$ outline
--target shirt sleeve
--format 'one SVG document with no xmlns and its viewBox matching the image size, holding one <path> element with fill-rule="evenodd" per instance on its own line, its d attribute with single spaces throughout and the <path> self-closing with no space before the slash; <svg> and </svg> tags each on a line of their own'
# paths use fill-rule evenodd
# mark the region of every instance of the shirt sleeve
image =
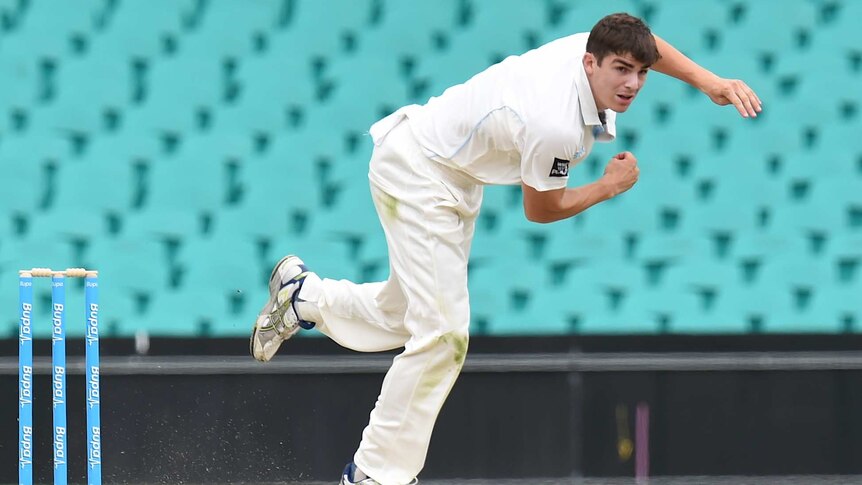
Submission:
<svg viewBox="0 0 862 485">
<path fill-rule="evenodd" d="M 574 164 L 581 140 L 577 134 L 569 133 L 563 133 L 558 129 L 539 126 L 532 128 L 524 127 L 516 138 L 521 152 L 521 180 L 527 185 L 539 191 L 546 191 L 567 187 L 569 166 Z"/>
</svg>

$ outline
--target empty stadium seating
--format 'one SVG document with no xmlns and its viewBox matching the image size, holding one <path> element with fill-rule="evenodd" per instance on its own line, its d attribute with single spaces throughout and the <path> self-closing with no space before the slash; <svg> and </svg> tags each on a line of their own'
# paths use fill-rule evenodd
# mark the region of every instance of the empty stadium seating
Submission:
<svg viewBox="0 0 862 485">
<path fill-rule="evenodd" d="M 265 300 L 270 266 L 287 252 L 296 252 L 324 277 L 369 281 L 387 278 L 386 242 L 368 191 L 369 125 L 406 103 L 421 103 L 507 56 L 524 52 L 554 38 L 587 30 L 604 14 L 625 10 L 645 18 L 658 34 L 719 75 L 746 79 L 765 103 L 758 119 L 742 120 L 731 107 L 718 108 L 695 90 L 654 71 L 632 109 L 618 118 L 618 142 L 596 146 L 593 154 L 571 170 L 570 186 L 599 179 L 608 159 L 620 150 L 633 150 L 641 162 L 641 181 L 628 193 L 552 226 L 525 221 L 518 187 L 486 187 L 471 260 L 469 281 L 474 331 L 492 335 L 859 332 L 862 315 L 854 303 L 862 280 L 862 191 L 862 90 L 862 39 L 857 26 L 862 2 L 794 0 L 612 0 L 455 0 L 406 2 L 399 0 L 111 0 L 65 2 L 0 0 L 0 301 L 4 314 L 0 335 L 13 335 L 16 269 L 34 266 L 91 266 L 102 270 L 106 333 L 111 336 L 154 335 L 243 336 Z"/>
</svg>

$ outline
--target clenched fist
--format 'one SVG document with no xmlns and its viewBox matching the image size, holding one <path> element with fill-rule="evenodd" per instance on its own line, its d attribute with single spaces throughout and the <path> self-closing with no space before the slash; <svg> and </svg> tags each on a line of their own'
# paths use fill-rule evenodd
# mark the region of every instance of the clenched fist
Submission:
<svg viewBox="0 0 862 485">
<path fill-rule="evenodd" d="M 639 175 L 639 169 L 637 165 L 637 159 L 632 153 L 627 151 L 617 155 L 609 161 L 601 178 L 601 182 L 609 188 L 611 193 L 609 197 L 614 197 L 628 190 L 637 182 Z"/>
</svg>

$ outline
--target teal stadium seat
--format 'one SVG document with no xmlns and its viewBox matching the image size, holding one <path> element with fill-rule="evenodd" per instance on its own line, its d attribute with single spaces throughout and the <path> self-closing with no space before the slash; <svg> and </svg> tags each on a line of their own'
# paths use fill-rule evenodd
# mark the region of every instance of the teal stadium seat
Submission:
<svg viewBox="0 0 862 485">
<path fill-rule="evenodd" d="M 637 158 L 643 175 L 638 183 L 666 180 L 682 180 L 687 174 L 696 172 L 702 158 L 718 153 L 718 149 L 714 145 L 714 131 L 708 126 L 693 126 L 675 119 L 662 125 L 636 130 L 636 140 L 631 150 Z M 620 116 L 618 124 L 624 130 L 628 130 L 632 125 L 626 114 Z M 689 171 L 683 172 L 679 164 L 682 158 L 688 159 Z M 690 107 L 687 111 L 698 112 Z M 602 160 L 603 165 L 608 160 Z M 621 147 L 614 147 L 622 151 Z"/>
<path fill-rule="evenodd" d="M 303 116 L 312 104 L 316 103 L 317 83 L 313 75 L 312 63 L 302 56 L 296 55 L 280 56 L 274 48 L 266 56 L 243 58 L 239 64 L 235 75 L 238 86 L 238 94 L 235 100 L 223 108 L 215 120 L 215 129 L 222 131 L 258 132 L 269 133 L 294 128 L 301 123 Z"/>
<path fill-rule="evenodd" d="M 816 154 L 816 160 L 814 164 L 825 167 L 824 172 L 834 170 L 836 175 L 851 178 L 862 175 L 862 137 L 857 136 L 862 123 L 851 124 L 839 124 L 821 130 L 818 143 L 813 147 Z"/>
<path fill-rule="evenodd" d="M 150 166 L 148 181 L 145 186 L 145 201 L 141 210 L 134 213 L 126 220 L 124 234 L 134 237 L 153 237 L 179 239 L 189 236 L 201 235 L 208 232 L 216 213 L 226 205 L 226 174 L 229 165 L 222 160 L 197 158 L 192 154 L 184 154 L 172 159 L 163 160 Z"/>
<path fill-rule="evenodd" d="M 532 292 L 522 295 L 526 300 L 522 307 L 507 309 L 501 313 L 499 305 L 495 314 L 490 317 L 489 332 L 495 335 L 553 335 L 564 334 L 570 331 L 572 326 L 559 302 L 559 298 L 575 298 L 579 296 L 551 288 L 534 288 Z"/>
<path fill-rule="evenodd" d="M 602 290 L 591 282 L 589 276 L 590 267 L 604 265 L 601 252 L 586 254 L 590 249 L 581 246 L 584 238 L 570 226 L 562 224 L 549 229 L 542 239 L 536 224 L 534 231 L 526 234 L 528 243 L 525 247 L 523 239 L 516 247 L 510 249 L 501 244 L 491 244 L 497 251 L 497 257 L 504 256 L 509 261 L 519 261 L 529 272 L 519 272 L 513 277 L 511 264 L 501 266 L 498 281 L 507 281 L 503 271 L 509 271 L 509 303 L 512 310 L 501 316 L 494 315 L 490 319 L 492 331 L 519 334 L 567 333 L 578 327 L 584 313 L 600 308 Z M 621 258 L 621 250 L 610 257 Z M 501 233 L 502 238 L 511 237 Z"/>
<path fill-rule="evenodd" d="M 58 131 L 91 135 L 119 130 L 122 122 L 122 114 L 132 100 L 133 84 L 130 66 L 97 56 L 92 56 L 81 59 L 70 59 L 59 64 L 55 76 L 56 93 L 55 98 L 51 103 L 44 106 L 38 106 L 33 110 L 30 129 L 47 132 Z"/>
<path fill-rule="evenodd" d="M 356 238 L 362 238 L 365 233 L 380 229 L 380 222 L 372 198 L 370 186 L 365 177 L 350 181 L 345 180 L 340 186 L 334 189 L 334 204 L 326 210 L 318 212 L 320 219 L 317 229 L 339 237 Z"/>
<path fill-rule="evenodd" d="M 289 212 L 278 206 L 278 201 L 271 203 L 275 206 L 268 208 L 256 208 L 243 205 L 227 208 L 219 212 L 213 221 L 212 232 L 213 237 L 231 236 L 244 237 L 264 245 L 269 243 L 274 239 L 289 233 L 292 227 L 292 222 Z"/>
<path fill-rule="evenodd" d="M 117 336 L 129 337 L 134 335 L 134 329 L 127 324 L 127 320 L 135 317 L 155 304 L 153 300 L 154 295 L 168 288 L 171 278 L 171 266 L 168 260 L 166 247 L 157 241 L 138 238 L 102 238 L 93 238 L 86 252 L 83 266 L 98 269 L 100 277 L 100 297 L 103 304 L 103 320 Z"/>
<path fill-rule="evenodd" d="M 0 0 L 0 15 L 8 16 L 13 17 L 17 16 L 20 9 L 20 2 L 17 0 Z"/>
<path fill-rule="evenodd" d="M 817 11 L 815 2 L 786 2 L 779 0 L 766 0 L 736 3 L 731 9 L 731 19 L 735 24 L 730 28 L 722 43 L 722 48 L 732 52 L 744 52 L 753 50 L 759 55 L 779 56 L 783 52 L 801 49 L 805 47 L 804 37 L 810 39 L 816 26 Z M 781 13 L 781 22 L 771 21 L 779 9 Z"/>
<path fill-rule="evenodd" d="M 638 242 L 633 251 L 636 262 L 642 270 L 645 278 L 645 287 L 633 293 L 631 305 L 635 305 L 658 323 L 662 332 L 680 325 L 701 325 L 707 321 L 713 329 L 716 325 L 709 320 L 711 308 L 697 298 L 705 296 L 690 284 L 693 264 L 700 261 L 709 261 L 713 256 L 713 242 L 708 236 L 686 233 L 675 232 L 645 234 Z"/>
<path fill-rule="evenodd" d="M 726 2 L 715 0 L 700 1 L 696 7 L 696 15 L 692 12 L 690 3 L 685 0 L 665 0 L 653 4 L 656 9 L 648 20 L 651 29 L 661 37 L 676 46 L 683 46 L 681 50 L 692 58 L 699 59 L 700 55 L 707 52 L 712 52 L 720 48 L 723 37 L 726 33 L 730 17 L 730 5 Z"/>
<path fill-rule="evenodd" d="M 817 238 L 825 239 L 835 231 L 841 231 L 843 227 L 847 226 L 847 210 L 846 205 L 840 198 L 836 198 L 832 184 L 826 178 L 800 178 L 787 181 L 788 192 L 794 193 L 794 188 L 799 191 L 803 187 L 812 194 L 805 197 L 803 201 L 791 200 L 775 207 L 771 225 L 775 231 L 806 240 L 809 245 L 818 244 Z M 819 253 L 819 248 L 815 246 L 808 248 L 810 253 Z"/>
<path fill-rule="evenodd" d="M 477 51 L 494 60 L 500 60 L 511 55 L 519 55 L 539 45 L 539 34 L 543 29 L 547 20 L 546 3 L 541 0 L 475 0 L 470 3 L 471 7 L 470 22 L 453 34 L 450 47 L 453 52 L 463 55 L 469 52 Z"/>
<path fill-rule="evenodd" d="M 463 2 L 459 0 L 448 0 L 437 2 L 420 2 L 406 3 L 397 1 L 381 2 L 382 6 L 378 20 L 369 28 L 364 30 L 359 40 L 360 54 L 366 57 L 379 56 L 383 53 L 396 60 L 408 57 L 414 60 L 435 51 L 441 50 L 458 23 Z"/>
<path fill-rule="evenodd" d="M 748 230 L 768 227 L 775 210 L 789 198 L 780 180 L 769 178 L 758 173 L 756 161 L 750 160 L 750 168 L 735 170 L 721 165 L 723 158 L 704 165 L 704 170 L 697 176 L 697 183 L 702 184 L 701 189 L 709 187 L 708 198 L 690 212 L 688 220 L 702 229 L 710 229 L 726 227 L 732 230 L 735 226 L 737 230 Z M 707 220 L 713 216 L 720 219 L 714 221 Z M 744 174 L 745 176 L 732 177 L 728 175 Z M 707 173 L 707 167 L 711 173 Z"/>
<path fill-rule="evenodd" d="M 542 254 L 534 250 L 534 243 L 531 243 L 531 235 L 530 228 L 525 225 L 524 229 L 501 230 L 495 233 L 483 233 L 475 234 L 470 254 L 472 263 L 478 268 L 491 266 L 497 269 L 497 260 L 503 258 L 529 265 L 543 265 Z"/>
<path fill-rule="evenodd" d="M 273 229 L 277 234 L 281 229 L 286 230 L 290 218 L 297 214 L 306 218 L 316 215 L 322 206 L 324 189 L 321 177 L 321 167 L 316 157 L 304 150 L 318 147 L 333 148 L 329 145 L 317 145 L 309 141 L 304 132 L 275 139 L 265 156 L 246 160 L 241 167 L 243 191 L 243 195 L 240 203 L 250 214 L 265 215 L 272 218 Z"/>
<path fill-rule="evenodd" d="M 741 232 L 733 239 L 728 256 L 742 268 L 749 263 L 755 264 L 758 268 L 753 268 L 751 273 L 746 273 L 752 281 L 756 280 L 759 274 L 756 269 L 762 267 L 763 263 L 771 258 L 777 257 L 804 258 L 808 250 L 806 240 L 799 234 L 794 234 L 791 230 L 784 231 L 778 229 L 771 231 L 758 231 L 754 230 Z"/>
<path fill-rule="evenodd" d="M 573 308 L 567 310 L 578 317 L 574 325 L 577 332 L 586 334 L 655 333 L 660 327 L 643 304 L 649 300 L 643 296 L 648 291 L 645 271 L 635 262 L 619 260 L 610 261 L 592 260 L 576 267 L 574 272 L 568 277 L 566 288 L 571 291 Z"/>
<path fill-rule="evenodd" d="M 216 211 L 227 202 L 227 189 L 230 166 L 237 162 L 230 158 L 223 158 L 211 153 L 204 153 L 200 151 L 182 150 L 180 154 L 170 159 L 164 159 L 152 164 L 150 168 L 146 206 L 149 210 L 168 211 L 176 213 L 186 211 L 194 212 L 207 211 Z"/>
<path fill-rule="evenodd" d="M 784 154 L 776 158 L 780 165 L 780 175 L 781 180 L 791 192 L 790 197 L 794 200 L 809 200 L 818 196 L 818 189 L 831 179 L 851 179 L 860 175 L 859 167 L 854 164 L 852 158 L 852 152 L 842 147 L 834 153 L 830 153 L 826 150 L 812 150 L 804 152 Z"/>
<path fill-rule="evenodd" d="M 217 318 L 222 319 L 228 314 L 226 303 L 211 292 L 190 289 L 183 291 L 172 290 L 155 293 L 152 297 L 152 301 L 147 312 L 137 314 L 123 322 L 122 333 L 132 335 L 144 334 L 156 337 L 209 337 L 214 336 L 211 330 L 213 319 Z M 253 320 L 248 323 L 247 330 L 251 326 Z"/>
<path fill-rule="evenodd" d="M 657 207 L 642 202 L 637 196 L 636 187 L 626 193 L 592 207 L 588 211 L 577 216 L 583 220 L 583 226 L 585 230 L 595 232 L 606 231 L 615 236 L 639 235 L 647 231 L 659 231 L 660 213 Z"/>
<path fill-rule="evenodd" d="M 64 207 L 59 207 L 30 218 L 27 233 L 29 237 L 61 240 L 76 244 L 86 244 L 92 239 L 108 232 L 108 219 L 95 211 L 87 210 L 83 211 Z"/>
<path fill-rule="evenodd" d="M 41 61 L 22 52 L 11 51 L 4 42 L 0 47 L 0 82 L 5 87 L 0 94 L 0 109 L 3 113 L 0 117 L 0 132 L 21 131 L 27 129 L 13 122 L 12 117 L 13 112 L 21 112 L 26 113 L 29 107 L 40 100 L 45 95 L 42 87 L 44 75 L 41 66 Z"/>
<path fill-rule="evenodd" d="M 221 237 L 223 238 L 195 239 L 187 241 L 181 248 L 178 255 L 178 265 L 182 268 L 183 276 L 179 291 L 190 296 L 195 295 L 206 300 L 200 301 L 189 300 L 188 307 L 211 305 L 215 307 L 207 313 L 211 321 L 209 330 L 214 335 L 245 335 L 259 308 L 268 297 L 267 286 L 267 278 L 269 269 L 262 266 L 258 248 L 253 241 L 240 237 Z"/>
<path fill-rule="evenodd" d="M 556 318 L 534 323 L 532 325 L 542 325 L 538 328 L 545 331 L 554 330 L 560 334 L 583 332 L 586 320 L 601 311 L 605 302 L 606 295 L 597 287 L 578 286 L 574 288 L 570 285 L 562 285 L 543 289 L 535 293 L 533 303 L 537 306 L 543 307 L 556 312 Z M 521 333 L 530 332 L 532 327 L 525 327 Z M 601 329 L 595 333 L 604 333 Z M 589 323 L 587 323 L 587 331 L 589 331 Z"/>
<path fill-rule="evenodd" d="M 676 265 L 669 274 L 663 285 L 677 292 L 678 297 L 673 301 L 673 311 L 674 317 L 670 328 L 673 333 L 694 334 L 727 333 L 742 333 L 748 330 L 742 319 L 728 311 L 727 307 L 719 303 L 725 289 L 737 287 L 743 282 L 740 270 L 730 261 L 720 262 L 704 258 L 689 258 Z"/>
<path fill-rule="evenodd" d="M 714 176 L 726 173 L 745 173 L 750 177 L 754 177 L 760 180 L 765 180 L 771 176 L 768 164 L 771 157 L 798 153 L 804 150 L 804 142 L 801 131 L 797 126 L 787 127 L 765 124 L 758 121 L 753 124 L 731 132 L 727 137 L 725 148 L 715 157 L 711 158 L 711 163 L 702 165 L 706 170 Z"/>
<path fill-rule="evenodd" d="M 74 222 L 76 213 L 82 216 L 90 214 L 103 218 L 106 226 L 92 235 L 99 238 L 112 231 L 119 231 L 121 227 L 110 228 L 106 224 L 115 224 L 119 226 L 122 222 L 122 217 L 131 210 L 139 193 L 138 178 L 139 162 L 135 160 L 89 158 L 78 160 L 68 160 L 58 169 L 56 188 L 53 192 L 52 212 L 68 211 Z"/>
<path fill-rule="evenodd" d="M 842 333 L 859 332 L 862 319 L 858 303 L 857 296 L 862 288 L 857 284 L 845 286 L 834 286 L 816 289 L 811 303 L 809 313 L 816 315 L 815 326 L 806 325 L 802 328 L 791 328 L 791 331 L 825 333 Z M 799 323 L 792 320 L 788 323 L 795 324 Z M 809 319 L 809 323 L 813 320 Z"/>
<path fill-rule="evenodd" d="M 838 178 L 828 178 L 823 180 L 823 188 L 816 194 L 822 199 L 817 202 L 832 209 L 831 210 L 837 211 L 842 222 L 842 229 L 846 231 L 853 231 L 862 226 L 862 196 L 858 189 L 858 179 L 850 178 L 836 179 Z"/>
<path fill-rule="evenodd" d="M 567 255 L 571 253 L 562 248 L 570 246 L 575 232 L 573 224 L 562 224 L 542 225 L 528 222 L 524 227 L 512 233 L 508 232 L 501 232 L 500 236 L 512 240 L 514 252 L 509 256 L 526 261 L 552 265 L 551 252 L 553 241 L 560 241 L 562 245 L 557 245 L 556 248 L 562 249 Z M 568 262 L 574 261 L 569 257 L 562 260 Z"/>
<path fill-rule="evenodd" d="M 105 4 L 102 0 L 85 0 L 78 2 L 63 2 L 59 4 L 35 1 L 25 3 L 27 7 L 18 11 L 16 27 L 11 34 L 4 36 L 3 43 L 8 52 L 15 52 L 37 59 L 49 58 L 58 61 L 67 56 L 82 54 L 83 50 L 80 46 L 86 45 L 92 36 L 99 18 L 104 14 Z"/>
<path fill-rule="evenodd" d="M 544 249 L 549 264 L 579 264 L 586 261 L 597 260 L 617 260 L 623 258 L 626 252 L 624 239 L 602 231 L 581 230 L 572 224 L 561 223 L 561 230 L 554 230 Z"/>
<path fill-rule="evenodd" d="M 516 186 L 484 186 L 481 209 L 478 218 L 476 228 L 477 232 L 481 233 L 486 232 L 496 232 L 500 228 L 502 219 L 510 217 L 515 218 L 518 214 L 518 210 L 522 205 L 521 188 Z"/>
<path fill-rule="evenodd" d="M 23 137 L 8 137 L 0 141 L 0 211 L 4 220 L 1 234 L 13 234 L 14 227 L 10 225 L 12 217 L 22 217 L 26 218 L 36 210 L 45 206 L 51 181 L 51 175 L 59 163 L 68 154 L 66 141 L 56 135 L 31 135 Z"/>
<path fill-rule="evenodd" d="M 748 285 L 737 287 L 724 287 L 718 295 L 717 310 L 720 314 L 727 316 L 729 323 L 725 326 L 730 327 L 733 323 L 740 333 L 762 333 L 765 327 L 774 323 L 775 314 L 783 310 L 780 305 L 785 301 L 781 289 L 774 285 Z"/>
<path fill-rule="evenodd" d="M 824 256 L 835 272 L 837 285 L 857 285 L 861 281 L 859 269 L 862 264 L 862 238 L 855 232 L 842 232 L 831 235 L 826 248 Z"/>
<path fill-rule="evenodd" d="M 826 53 L 834 50 L 844 53 L 854 53 L 858 55 L 860 51 L 858 36 L 858 20 L 862 14 L 862 6 L 855 0 L 841 0 L 837 2 L 824 2 L 819 5 L 824 12 L 834 5 L 838 7 L 836 15 L 820 26 L 812 41 L 812 50 Z"/>
<path fill-rule="evenodd" d="M 408 103 L 409 98 L 406 80 L 402 80 L 397 62 L 393 59 L 367 58 L 354 57 L 333 64 L 327 75 L 332 77 L 333 86 L 331 95 L 327 99 L 324 105 L 308 113 L 307 128 L 320 131 L 367 133 L 370 126 L 376 121 Z M 352 105 L 355 109 L 346 113 L 342 107 Z"/>
<path fill-rule="evenodd" d="M 135 0 L 123 0 L 118 2 L 105 21 L 104 29 L 90 51 L 90 55 L 102 56 L 118 59 L 122 62 L 138 59 L 152 60 L 159 57 L 171 55 L 175 49 L 183 33 L 191 29 L 195 14 L 195 0 L 155 0 L 143 2 Z"/>
<path fill-rule="evenodd" d="M 547 311 L 535 304 L 531 304 L 533 295 L 544 290 L 550 283 L 549 273 L 542 264 L 532 264 L 520 260 L 518 265 L 513 265 L 511 261 L 518 261 L 517 257 L 509 259 L 507 255 L 487 262 L 472 269 L 467 278 L 471 301 L 471 312 L 475 319 L 483 319 L 489 322 L 488 331 L 493 334 L 513 334 L 530 333 L 524 323 L 529 323 L 530 328 L 536 328 L 557 325 L 560 319 L 547 318 Z"/>
<path fill-rule="evenodd" d="M 183 55 L 200 56 L 212 56 L 218 59 L 250 57 L 266 50 L 269 36 L 285 22 L 292 2 L 288 0 L 256 0 L 252 2 L 237 2 L 230 0 L 217 0 L 206 3 L 198 28 L 185 37 L 180 48 Z"/>
<path fill-rule="evenodd" d="M 843 76 L 833 72 L 821 74 L 810 72 L 785 73 L 777 82 L 786 86 L 771 109 L 764 112 L 762 122 L 768 125 L 774 125 L 774 129 L 787 129 L 787 120 L 797 120 L 799 127 L 827 126 L 840 120 L 842 103 L 851 97 L 850 93 L 858 88 L 858 81 L 848 76 Z M 836 96 L 819 100 L 812 98 L 825 84 L 835 91 Z"/>
<path fill-rule="evenodd" d="M 348 55 L 363 29 L 370 24 L 372 13 L 372 0 L 366 0 L 332 3 L 313 0 L 300 0 L 291 4 L 295 7 L 291 11 L 285 27 L 277 30 L 271 38 L 270 45 L 271 50 L 289 58 L 296 57 L 307 60 L 320 60 L 324 62 L 336 58 Z"/>
<path fill-rule="evenodd" d="M 184 137 L 178 148 L 181 154 L 185 153 L 187 157 L 209 160 L 224 161 L 222 162 L 233 161 L 242 164 L 248 159 L 258 156 L 262 151 L 252 135 L 240 132 L 232 131 L 220 132 L 215 131 L 207 133 Z"/>
<path fill-rule="evenodd" d="M 385 278 L 388 270 L 388 252 L 384 232 L 372 198 L 366 170 L 360 172 L 354 180 L 345 179 L 333 188 L 333 205 L 319 215 L 313 228 L 312 236 L 320 239 L 336 241 L 346 249 L 353 266 L 363 273 L 359 280 L 375 280 Z"/>
<path fill-rule="evenodd" d="M 718 322 L 722 324 L 715 333 L 762 333 L 764 328 L 774 323 L 776 314 L 783 297 L 777 288 L 765 286 L 753 287 L 748 286 L 747 287 L 722 287 L 716 302 L 716 313 L 722 317 Z"/>
<path fill-rule="evenodd" d="M 215 215 L 212 232 L 216 236 L 233 234 L 260 241 L 267 241 L 296 231 L 303 232 L 311 217 L 323 200 L 322 189 L 317 162 L 310 156 L 301 153 L 295 149 L 300 140 L 298 136 L 281 137 L 271 143 L 264 155 L 258 154 L 256 148 L 249 145 L 250 140 L 244 136 L 236 136 L 232 142 L 219 147 L 225 160 L 232 160 L 228 167 L 235 165 L 237 170 L 232 176 L 230 170 L 226 188 L 227 205 Z M 220 137 L 217 133 L 212 140 L 202 139 L 204 148 L 208 142 Z"/>
<path fill-rule="evenodd" d="M 775 292 L 777 305 L 770 309 L 769 320 L 762 329 L 767 332 L 784 333 L 798 333 L 802 332 L 829 333 L 840 331 L 839 321 L 819 302 L 821 295 L 830 291 L 836 282 L 836 276 L 831 265 L 823 259 L 803 258 L 778 258 L 768 260 L 763 269 L 762 277 L 759 284 L 765 287 L 762 292 Z"/>
<path fill-rule="evenodd" d="M 670 266 L 694 260 L 709 259 L 711 255 L 711 240 L 706 236 L 657 233 L 655 234 L 646 234 L 639 242 L 634 252 L 638 261 L 645 266 L 655 267 L 655 275 L 647 274 L 650 279 L 661 279 L 664 271 Z"/>
<path fill-rule="evenodd" d="M 146 85 L 147 94 L 144 104 L 127 111 L 124 121 L 124 128 L 147 133 L 175 133 L 184 134 L 205 131 L 214 124 L 215 108 L 223 100 L 225 88 L 222 61 L 212 58 L 173 57 L 151 64 Z"/>
<path fill-rule="evenodd" d="M 259 277 L 268 269 L 263 267 L 258 247 L 253 240 L 242 237 L 221 236 L 204 239 L 190 239 L 183 244 L 177 256 L 177 263 L 183 268 L 182 287 L 212 290 L 225 294 L 240 293 L 251 293 L 264 287 L 265 280 Z"/>
<path fill-rule="evenodd" d="M 141 163 L 148 164 L 166 155 L 163 139 L 157 133 L 143 133 L 131 130 L 123 130 L 116 134 L 94 137 L 88 144 L 83 156 L 89 163 L 102 166 L 114 164 L 128 164 Z"/>
</svg>

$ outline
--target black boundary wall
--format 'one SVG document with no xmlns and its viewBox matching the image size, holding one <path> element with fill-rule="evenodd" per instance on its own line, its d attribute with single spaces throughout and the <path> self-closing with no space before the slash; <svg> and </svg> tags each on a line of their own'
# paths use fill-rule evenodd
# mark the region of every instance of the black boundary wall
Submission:
<svg viewBox="0 0 862 485">
<path fill-rule="evenodd" d="M 634 475 L 634 457 L 619 446 L 626 437 L 634 439 L 634 409 L 640 402 L 650 405 L 650 473 L 660 475 L 862 474 L 862 335 L 802 335 L 473 338 L 465 369 L 439 418 L 423 477 L 499 478 Z M 134 341 L 108 340 L 103 341 L 102 404 L 104 483 L 161 483 L 335 480 L 343 464 L 351 459 L 393 353 L 366 355 L 345 351 L 324 338 L 293 341 L 271 364 L 259 364 L 247 357 L 246 339 L 153 339 L 145 356 L 135 355 Z M 0 340 L 0 484 L 17 481 L 17 340 Z M 84 382 L 78 372 L 83 344 L 70 340 L 68 390 L 70 482 L 84 482 Z M 49 342 L 38 341 L 35 354 L 43 357 L 37 369 L 35 393 L 37 481 L 50 483 L 50 411 Z"/>
</svg>

